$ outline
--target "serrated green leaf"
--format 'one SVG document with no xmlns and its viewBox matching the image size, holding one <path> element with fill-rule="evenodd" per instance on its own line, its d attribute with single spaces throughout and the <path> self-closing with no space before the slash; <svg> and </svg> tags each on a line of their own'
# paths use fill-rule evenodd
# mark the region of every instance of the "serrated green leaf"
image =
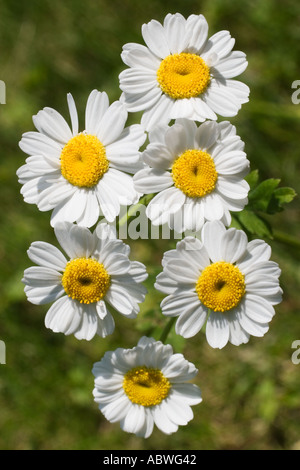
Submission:
<svg viewBox="0 0 300 470">
<path fill-rule="evenodd" d="M 272 238 L 272 231 L 268 223 L 264 219 L 251 211 L 245 210 L 240 212 L 238 217 L 240 222 L 250 234 L 255 235 L 261 238 L 267 237 Z"/>
<path fill-rule="evenodd" d="M 281 188 L 277 188 L 273 193 L 268 209 L 268 213 L 273 214 L 275 213 L 283 210 L 283 205 L 288 203 L 292 201 L 296 196 L 297 195 L 294 189 L 289 187 L 283 187 Z"/>
<path fill-rule="evenodd" d="M 280 179 L 275 179 L 271 178 L 262 182 L 252 190 L 249 191 L 248 199 L 249 201 L 249 206 L 252 210 L 256 210 L 264 212 L 267 212 L 271 199 L 275 190 L 280 182 Z"/>
</svg>

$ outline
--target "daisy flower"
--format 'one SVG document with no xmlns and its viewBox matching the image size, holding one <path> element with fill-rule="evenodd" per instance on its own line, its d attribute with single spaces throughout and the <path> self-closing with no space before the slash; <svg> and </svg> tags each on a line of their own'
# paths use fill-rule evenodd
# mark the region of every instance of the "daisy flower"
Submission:
<svg viewBox="0 0 300 470">
<path fill-rule="evenodd" d="M 177 244 L 176 249 L 166 252 L 162 261 L 163 271 L 157 276 L 155 287 L 168 295 L 162 300 L 161 307 L 163 315 L 178 317 L 176 324 L 176 333 L 186 338 L 196 335 L 206 322 L 206 337 L 209 344 L 214 348 L 222 348 L 229 342 L 236 346 L 248 342 L 251 335 L 262 338 L 269 328 L 269 324 L 275 313 L 273 306 L 281 302 L 282 292 L 279 283 L 280 270 L 276 262 L 270 261 L 271 249 L 267 243 L 258 239 L 248 242 L 246 234 L 241 230 L 233 228 L 226 229 L 220 221 L 212 221 L 205 224 L 202 230 L 202 240 L 188 236 Z"/>
<path fill-rule="evenodd" d="M 101 361 L 94 364 L 92 371 L 95 377 L 93 394 L 95 400 L 106 419 L 113 423 L 119 421 L 122 430 L 146 438 L 150 437 L 155 424 L 163 433 L 170 434 L 176 432 L 179 425 L 186 425 L 193 417 L 193 413 L 190 407 L 202 401 L 200 390 L 195 384 L 189 383 L 197 373 L 195 366 L 184 358 L 182 354 L 173 354 L 172 347 L 152 338 L 142 337 L 134 348 L 130 349 L 119 348 L 114 351 L 106 352 Z"/>
<path fill-rule="evenodd" d="M 123 315 L 129 318 L 135 318 L 139 311 L 139 303 L 143 302 L 146 294 L 146 288 L 141 284 L 147 277 L 145 266 L 139 262 L 129 260 L 130 247 L 117 239 L 112 228 L 107 223 L 99 223 L 93 233 L 86 227 L 79 226 L 68 222 L 56 224 L 54 230 L 58 241 L 69 259 L 54 245 L 41 241 L 32 243 L 28 251 L 29 258 L 38 265 L 27 268 L 24 273 L 25 292 L 29 301 L 34 304 L 44 304 L 53 302 L 45 317 L 45 326 L 55 332 L 60 332 L 66 335 L 74 334 L 77 339 L 91 340 L 96 334 L 104 338 L 113 332 L 115 326 L 113 317 L 108 309 L 107 304 Z"/>
<path fill-rule="evenodd" d="M 76 222 L 80 225 L 90 227 L 96 223 L 100 215 L 104 215 L 108 222 L 113 222 L 120 211 L 120 205 L 126 206 L 138 202 L 139 196 L 133 187 L 132 174 L 140 168 L 139 159 L 139 148 L 144 143 L 146 136 L 140 125 L 125 126 L 128 114 L 124 105 L 119 100 L 109 105 L 107 93 L 93 90 L 88 97 L 85 114 L 85 131 L 78 132 L 78 116 L 74 100 L 71 94 L 67 95 L 68 104 L 72 127 L 71 129 L 64 118 L 54 109 L 47 107 L 37 113 L 32 119 L 38 132 L 26 132 L 19 143 L 21 149 L 29 155 L 25 164 L 18 169 L 17 174 L 22 185 L 21 192 L 26 203 L 36 204 L 41 211 L 52 210 L 51 221 L 52 226 L 61 221 Z"/>
<path fill-rule="evenodd" d="M 142 155 L 142 159 L 145 166 L 134 175 L 133 179 L 136 190 L 142 193 L 157 193 L 147 206 L 146 215 L 152 221 L 153 225 L 168 223 L 169 227 L 180 233 L 186 230 L 199 231 L 205 220 L 222 220 L 225 225 L 229 225 L 231 221 L 230 211 L 241 211 L 247 203 L 249 187 L 248 183 L 243 179 L 251 167 L 244 151 L 244 143 L 236 133 L 236 128 L 227 121 L 219 123 L 208 121 L 197 126 L 195 122 L 181 117 L 171 126 L 158 126 L 149 133 L 149 143 Z"/>
<path fill-rule="evenodd" d="M 133 112 L 144 111 L 141 122 L 147 130 L 159 123 L 167 123 L 172 119 L 183 117 L 202 122 L 207 119 L 217 120 L 217 114 L 228 117 L 235 116 L 238 112 L 242 104 L 248 102 L 249 90 L 247 85 L 232 78 L 241 74 L 247 67 L 246 55 L 240 51 L 232 51 L 235 41 L 228 31 L 219 31 L 208 39 L 208 24 L 203 15 L 190 15 L 186 20 L 180 13 L 166 15 L 163 25 L 154 19 L 142 26 L 142 35 L 146 45 L 131 43 L 124 45 L 121 57 L 123 61 L 129 68 L 122 71 L 119 77 L 120 87 L 122 91 L 121 99 L 125 102 L 129 111 Z"/>
</svg>

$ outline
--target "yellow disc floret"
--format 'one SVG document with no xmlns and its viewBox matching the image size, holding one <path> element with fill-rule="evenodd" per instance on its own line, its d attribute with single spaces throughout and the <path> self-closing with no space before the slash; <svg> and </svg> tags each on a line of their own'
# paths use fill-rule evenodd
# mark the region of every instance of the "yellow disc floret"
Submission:
<svg viewBox="0 0 300 470">
<path fill-rule="evenodd" d="M 62 285 L 67 295 L 73 299 L 86 304 L 93 303 L 101 300 L 105 295 L 110 285 L 110 276 L 107 272 L 102 264 L 91 258 L 76 258 L 69 261 L 62 276 Z"/>
<path fill-rule="evenodd" d="M 191 53 L 181 53 L 177 54 L 172 54 L 163 59 L 157 72 L 157 80 L 162 91 L 174 99 L 180 99 L 196 97 L 203 93 L 206 89 L 210 82 L 210 70 L 203 59 L 198 55 Z"/>
<path fill-rule="evenodd" d="M 228 311 L 234 308 L 238 305 L 245 293 L 245 283 L 244 276 L 237 266 L 225 261 L 220 261 L 207 266 L 202 272 L 196 284 L 196 291 L 201 302 L 208 308 L 214 311 L 223 312 Z"/>
<path fill-rule="evenodd" d="M 81 133 L 72 138 L 65 146 L 62 151 L 60 156 L 61 166 L 61 172 L 65 179 L 66 179 L 74 186 L 90 188 L 97 184 L 109 167 L 109 163 L 106 157 L 106 153 L 104 145 L 99 140 L 96 136 L 83 133 Z"/>
<path fill-rule="evenodd" d="M 214 190 L 217 179 L 217 174 L 214 162 L 211 156 L 207 152 L 196 149 L 187 150 L 176 159 L 172 167 L 171 173 L 174 181 L 174 185 L 189 197 L 194 198 L 202 197 Z"/>
<path fill-rule="evenodd" d="M 148 407 L 157 405 L 168 396 L 171 385 L 169 381 L 159 369 L 149 368 L 145 366 L 139 366 L 130 370 L 125 374 L 123 382 L 123 388 L 126 394 L 131 401 L 133 403 Z"/>
</svg>

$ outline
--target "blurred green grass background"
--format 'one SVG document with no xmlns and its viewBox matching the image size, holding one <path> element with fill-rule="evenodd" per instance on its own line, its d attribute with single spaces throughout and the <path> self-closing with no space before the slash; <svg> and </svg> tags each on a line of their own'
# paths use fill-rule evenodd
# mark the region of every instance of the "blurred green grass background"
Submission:
<svg viewBox="0 0 300 470">
<path fill-rule="evenodd" d="M 168 241 L 128 241 L 132 249 L 132 258 L 145 262 L 150 274 L 147 284 L 149 292 L 137 323 L 115 315 L 116 332 L 106 339 L 95 338 L 90 342 L 83 342 L 51 332 L 44 327 L 44 316 L 49 306 L 38 307 L 27 303 L 20 280 L 25 268 L 31 265 L 26 253 L 31 241 L 40 240 L 56 243 L 49 225 L 49 213 L 40 213 L 37 208 L 23 202 L 15 173 L 26 157 L 17 146 L 22 133 L 34 129 L 31 116 L 44 106 L 54 107 L 67 117 L 66 93 L 72 92 L 82 119 L 88 94 L 94 88 L 108 93 L 111 101 L 119 98 L 118 75 L 125 67 L 120 58 L 122 45 L 128 42 L 142 42 L 141 25 L 154 18 L 161 21 L 167 13 L 204 14 L 210 26 L 209 35 L 226 28 L 236 39 L 235 48 L 248 54 L 249 67 L 240 78 L 251 87 L 250 101 L 232 121 L 245 142 L 252 169 L 258 169 L 262 178 L 280 178 L 282 186 L 292 186 L 299 195 L 299 149 L 300 107 L 291 102 L 292 82 L 300 78 L 300 3 L 295 0 L 243 0 L 153 0 L 149 2 L 134 0 L 39 1 L 17 2 L 0 0 L 0 79 L 6 83 L 6 104 L 0 104 L 1 155 L 0 160 L 1 205 L 0 218 L 0 339 L 6 343 L 6 364 L 0 365 L 0 449 L 24 450 L 57 449 L 116 449 L 217 450 L 221 449 L 300 450 L 300 366 L 292 363 L 292 341 L 300 339 L 299 255 L 299 225 L 298 198 L 270 220 L 275 230 L 287 234 L 297 241 L 291 246 L 276 239 L 267 240 L 273 248 L 272 258 L 282 267 L 281 284 L 284 290 L 284 298 L 264 338 L 251 338 L 248 344 L 238 347 L 229 345 L 221 351 L 209 348 L 202 333 L 184 343 L 174 342 L 199 369 L 197 383 L 202 390 L 203 402 L 194 408 L 195 419 L 172 436 L 166 436 L 156 429 L 147 441 L 122 432 L 117 424 L 110 424 L 102 416 L 92 398 L 93 380 L 91 370 L 93 363 L 101 358 L 106 350 L 118 347 L 133 347 L 144 330 L 143 320 L 164 327 L 165 321 L 159 310 L 160 294 L 153 291 L 152 285 L 164 251 L 169 248 Z"/>
</svg>

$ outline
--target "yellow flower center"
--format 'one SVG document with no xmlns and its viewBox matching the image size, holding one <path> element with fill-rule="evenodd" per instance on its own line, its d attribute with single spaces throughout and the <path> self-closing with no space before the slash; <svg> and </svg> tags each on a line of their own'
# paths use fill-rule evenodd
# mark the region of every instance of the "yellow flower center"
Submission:
<svg viewBox="0 0 300 470">
<path fill-rule="evenodd" d="M 216 171 L 214 162 L 211 156 L 207 152 L 196 149 L 186 151 L 177 158 L 173 164 L 171 173 L 174 181 L 174 185 L 189 197 L 193 198 L 202 197 L 214 190 L 218 175 Z"/>
<path fill-rule="evenodd" d="M 210 81 L 210 70 L 203 59 L 198 55 L 191 53 L 181 53 L 170 55 L 163 59 L 157 72 L 157 79 L 162 91 L 174 99 L 179 99 L 196 97 L 205 91 Z"/>
<path fill-rule="evenodd" d="M 61 161 L 61 173 L 72 185 L 80 187 L 92 187 L 96 185 L 108 169 L 109 163 L 106 157 L 106 153 L 105 148 L 96 136 L 82 133 L 75 136 L 66 144 L 61 153 L 60 159 Z"/>
<path fill-rule="evenodd" d="M 162 373 L 159 369 L 149 368 L 145 366 L 139 366 L 130 370 L 125 374 L 123 382 L 123 388 L 126 394 L 131 401 L 133 403 L 148 407 L 157 405 L 163 401 L 167 396 L 171 386 L 169 381 Z"/>
<path fill-rule="evenodd" d="M 241 272 L 238 267 L 230 263 L 224 261 L 220 261 L 207 266 L 200 275 L 196 285 L 196 291 L 201 302 L 208 308 L 214 311 L 223 312 L 230 310 L 237 306 L 245 293 L 245 283 L 244 276 Z"/>
<path fill-rule="evenodd" d="M 95 260 L 90 258 L 75 258 L 68 262 L 62 277 L 62 284 L 67 295 L 73 299 L 86 304 L 97 302 L 101 300 L 105 295 L 110 285 L 110 276 L 107 272 L 102 264 Z"/>
</svg>

